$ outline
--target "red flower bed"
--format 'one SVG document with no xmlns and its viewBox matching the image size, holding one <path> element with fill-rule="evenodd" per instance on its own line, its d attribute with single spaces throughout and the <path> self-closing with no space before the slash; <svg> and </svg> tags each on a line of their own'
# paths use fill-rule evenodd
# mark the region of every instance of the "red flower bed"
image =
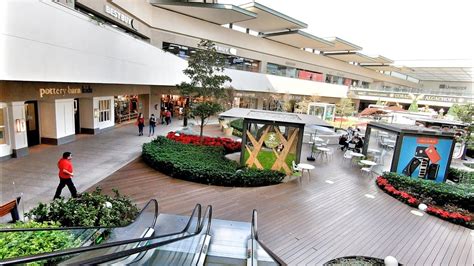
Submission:
<svg viewBox="0 0 474 266">
<path fill-rule="evenodd" d="M 416 207 L 420 204 L 420 200 L 417 199 L 411 195 L 403 191 L 398 190 L 390 184 L 389 184 L 388 180 L 380 176 L 376 180 L 376 182 L 379 187 L 390 195 L 406 203 L 411 206 Z M 458 212 L 450 212 L 434 206 L 429 205 L 426 211 L 427 213 L 452 222 L 470 227 L 471 216 L 464 215 Z"/>
<path fill-rule="evenodd" d="M 230 153 L 237 152 L 241 150 L 241 142 L 235 141 L 229 138 L 211 137 L 204 136 L 203 139 L 202 145 L 208 146 L 220 146 L 224 147 L 226 154 Z M 201 145 L 201 141 L 199 136 L 182 134 L 182 133 L 169 132 L 166 137 L 169 139 L 186 144 Z"/>
</svg>

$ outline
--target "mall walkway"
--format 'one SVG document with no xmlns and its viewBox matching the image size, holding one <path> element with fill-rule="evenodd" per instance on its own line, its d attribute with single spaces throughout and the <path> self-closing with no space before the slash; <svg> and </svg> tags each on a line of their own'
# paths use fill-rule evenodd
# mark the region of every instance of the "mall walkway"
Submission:
<svg viewBox="0 0 474 266">
<path fill-rule="evenodd" d="M 58 170 L 56 165 L 63 152 L 68 151 L 73 152 L 72 160 L 74 167 L 75 176 L 73 180 L 79 192 L 84 191 L 138 157 L 141 153 L 141 145 L 151 140 L 148 136 L 148 126 L 144 131 L 144 136 L 138 136 L 138 130 L 134 123 L 119 125 L 109 131 L 96 135 L 78 135 L 76 141 L 61 146 L 40 145 L 30 148 L 28 156 L 0 162 L 0 202 L 4 203 L 9 200 L 14 199 L 15 195 L 23 194 L 22 201 L 25 211 L 35 206 L 40 202 L 48 202 L 53 198 L 58 182 Z M 158 134 L 163 135 L 168 132 L 182 127 L 182 120 L 174 120 L 171 125 L 165 126 L 159 125 L 155 130 L 155 136 Z M 62 196 L 71 196 L 66 186 L 63 190 Z"/>
</svg>

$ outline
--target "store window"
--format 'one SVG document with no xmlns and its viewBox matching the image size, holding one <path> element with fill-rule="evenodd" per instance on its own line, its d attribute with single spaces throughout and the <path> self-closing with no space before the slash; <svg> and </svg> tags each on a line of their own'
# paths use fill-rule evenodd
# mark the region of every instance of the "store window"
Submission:
<svg viewBox="0 0 474 266">
<path fill-rule="evenodd" d="M 6 117 L 5 119 L 6 113 L 6 112 L 4 107 L 0 107 L 0 144 L 6 144 L 6 127 L 5 122 L 6 124 Z"/>
<path fill-rule="evenodd" d="M 227 54 L 220 53 L 224 59 L 225 68 L 234 69 L 252 72 L 259 72 L 260 68 L 260 61 Z M 190 55 L 196 52 L 196 48 L 175 44 L 163 42 L 162 49 L 166 51 L 174 54 L 183 59 L 188 60 Z"/>
<path fill-rule="evenodd" d="M 110 112 L 111 114 L 110 105 L 111 105 L 110 100 L 99 100 L 99 122 L 103 122 L 110 121 L 111 117 Z"/>
<path fill-rule="evenodd" d="M 270 74 L 287 77 L 294 78 L 298 77 L 297 76 L 297 69 L 292 67 L 289 67 L 272 63 L 268 63 L 267 66 L 267 73 Z"/>
<path fill-rule="evenodd" d="M 322 82 L 323 80 L 323 74 L 321 73 L 304 70 L 298 69 L 298 78 L 301 79 L 316 81 Z"/>
</svg>

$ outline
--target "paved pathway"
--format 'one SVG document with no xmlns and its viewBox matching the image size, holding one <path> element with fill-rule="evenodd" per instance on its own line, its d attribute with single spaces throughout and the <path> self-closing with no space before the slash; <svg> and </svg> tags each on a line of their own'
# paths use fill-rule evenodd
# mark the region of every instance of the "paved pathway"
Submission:
<svg viewBox="0 0 474 266">
<path fill-rule="evenodd" d="M 0 202 L 3 203 L 14 198 L 14 195 L 24 194 L 22 199 L 24 209 L 28 210 L 41 202 L 47 202 L 53 198 L 58 182 L 58 171 L 56 165 L 63 152 L 72 151 L 75 176 L 73 180 L 79 192 L 84 191 L 138 157 L 141 153 L 141 145 L 151 140 L 147 135 L 139 136 L 136 127 L 133 123 L 120 125 L 109 131 L 94 136 L 90 135 L 79 135 L 76 141 L 61 146 L 45 145 L 38 145 L 31 148 L 29 156 L 0 162 Z M 157 126 L 155 134 L 163 135 L 182 126 L 182 120 L 175 120 L 170 126 Z M 61 195 L 69 197 L 69 192 L 66 186 Z M 144 131 L 148 134 L 148 126 Z"/>
</svg>

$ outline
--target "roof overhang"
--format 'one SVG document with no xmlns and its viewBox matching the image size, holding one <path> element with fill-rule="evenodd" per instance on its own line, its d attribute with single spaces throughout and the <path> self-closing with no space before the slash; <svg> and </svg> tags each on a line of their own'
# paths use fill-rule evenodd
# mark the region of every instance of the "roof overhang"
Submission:
<svg viewBox="0 0 474 266">
<path fill-rule="evenodd" d="M 281 112 L 275 111 L 270 111 L 254 109 L 238 108 L 233 108 L 218 115 L 221 117 L 240 118 L 256 120 L 272 122 L 273 123 L 285 123 L 289 124 L 312 125 L 317 125 L 327 127 L 333 127 L 325 121 L 315 116 L 311 115 L 292 113 Z"/>
<path fill-rule="evenodd" d="M 260 35 L 263 37 L 275 41 L 299 48 L 309 48 L 317 50 L 325 49 L 333 46 L 333 43 L 305 32 L 298 30 L 292 30 L 290 31 L 280 32 Z"/>
<path fill-rule="evenodd" d="M 356 52 L 347 52 L 343 53 L 324 53 L 324 55 L 325 55 L 332 58 L 347 62 L 366 63 L 376 63 L 372 57 Z"/>
<path fill-rule="evenodd" d="M 401 69 L 400 73 L 402 73 L 419 80 L 432 81 L 438 81 L 445 82 L 449 81 L 464 82 L 473 82 L 472 67 L 411 67 Z"/>
<path fill-rule="evenodd" d="M 373 58 L 375 63 L 382 64 L 390 64 L 394 62 L 394 61 L 386 57 L 379 55 L 377 56 L 371 58 Z"/>
<path fill-rule="evenodd" d="M 320 50 L 323 52 L 345 51 L 357 51 L 362 50 L 362 47 L 356 45 L 344 40 L 337 37 L 326 37 L 328 38 L 324 38 L 324 39 L 333 43 L 333 46 L 331 47 L 326 48 L 325 50 Z"/>
<path fill-rule="evenodd" d="M 250 11 L 234 5 L 228 4 L 218 4 L 194 2 L 166 1 L 167 0 L 150 0 L 150 4 L 151 4 L 157 7 L 165 9 L 188 16 L 196 18 L 213 23 L 221 25 L 225 24 L 234 23 L 251 19 L 255 19 L 257 15 Z"/>
<path fill-rule="evenodd" d="M 373 70 L 380 71 L 398 72 L 399 72 L 403 69 L 401 68 L 390 65 L 381 65 L 369 64 L 367 65 L 360 65 L 362 66 Z"/>
<path fill-rule="evenodd" d="M 298 29 L 307 28 L 307 24 L 281 13 L 274 10 L 270 8 L 255 2 L 245 4 L 238 6 L 250 12 L 257 14 L 257 18 L 249 20 L 239 22 L 234 24 L 241 27 L 250 29 L 254 31 L 265 33 L 270 32 L 275 32 L 294 29 Z"/>
</svg>

